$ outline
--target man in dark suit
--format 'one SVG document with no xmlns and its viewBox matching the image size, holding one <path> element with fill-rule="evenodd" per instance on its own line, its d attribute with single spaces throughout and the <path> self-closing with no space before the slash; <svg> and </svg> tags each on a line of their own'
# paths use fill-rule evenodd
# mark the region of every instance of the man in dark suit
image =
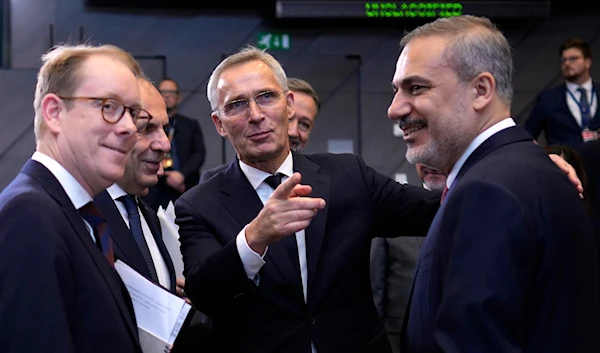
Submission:
<svg viewBox="0 0 600 353">
<path fill-rule="evenodd" d="M 427 235 L 418 262 L 403 333 L 402 352 L 597 352 L 600 314 L 597 259 L 592 228 L 583 203 L 563 173 L 557 170 L 541 147 L 533 143 L 530 135 L 510 118 L 512 66 L 511 50 L 505 36 L 487 19 L 470 15 L 436 20 L 415 29 L 403 38 L 393 83 L 396 93 L 387 114 L 403 128 L 407 161 L 432 166 L 448 175 L 441 207 Z"/>
<path fill-rule="evenodd" d="M 407 303 L 412 287 L 412 281 L 415 267 L 424 241 L 423 237 L 402 236 L 395 238 L 374 238 L 371 247 L 371 283 L 375 305 L 380 316 L 383 320 L 388 337 L 394 353 L 399 352 L 401 331 Z M 422 164 L 416 164 L 416 169 L 423 188 L 440 192 L 445 188 L 446 177 L 442 172 Z"/>
<path fill-rule="evenodd" d="M 288 128 L 288 135 L 290 142 L 290 149 L 297 151 L 302 151 L 308 143 L 312 129 L 314 128 L 316 117 L 320 108 L 320 100 L 316 92 L 309 83 L 301 79 L 292 77 L 288 77 L 288 89 L 294 93 L 294 114 L 289 123 Z M 201 174 L 200 183 L 204 182 L 214 175 L 226 168 L 228 164 L 225 164 L 206 170 Z"/>
<path fill-rule="evenodd" d="M 181 98 L 178 84 L 172 78 L 166 78 L 157 86 L 165 101 L 169 118 L 169 123 L 166 129 L 168 138 L 171 142 L 171 150 L 165 157 L 163 162 L 165 173 L 156 185 L 150 188 L 148 195 L 143 198 L 154 210 L 158 210 L 159 206 L 166 208 L 169 203 L 176 200 L 181 194 L 195 185 L 199 182 L 200 170 L 205 160 L 206 152 L 202 131 L 198 121 L 185 116 L 178 112 Z"/>
<path fill-rule="evenodd" d="M 141 75 L 141 68 L 129 54 L 113 46 L 95 47 L 80 45 L 58 47 L 43 56 L 34 99 L 35 117 L 34 129 L 37 145 L 36 151 L 17 176 L 0 194 L 0 273 L 3 285 L 0 291 L 0 346 L 4 352 L 141 352 L 132 305 L 126 289 L 113 267 L 114 255 L 109 232 L 101 214 L 93 207 L 92 198 L 123 176 L 128 154 L 135 142 L 136 130 L 143 131 L 150 118 L 140 110 L 140 95 L 135 76 Z"/>
<path fill-rule="evenodd" d="M 565 79 L 565 83 L 541 93 L 524 127 L 534 138 L 538 138 L 541 132 L 544 132 L 548 145 L 565 145 L 577 148 L 585 141 L 597 139 L 597 131 L 600 127 L 600 112 L 598 112 L 598 99 L 595 88 L 596 84 L 592 82 L 590 71 L 592 63 L 592 53 L 590 45 L 578 38 L 574 38 L 567 41 L 562 44 L 559 51 L 561 66 L 561 71 Z"/>
<path fill-rule="evenodd" d="M 223 352 L 286 352 L 291 353 L 390 352 L 389 342 L 373 304 L 369 280 L 369 251 L 372 233 L 381 236 L 397 236 L 399 227 L 412 235 L 424 235 L 439 205 L 439 195 L 414 186 L 400 184 L 376 172 L 355 156 L 326 154 L 302 155 L 289 150 L 288 123 L 294 112 L 294 94 L 288 90 L 285 73 L 280 64 L 269 54 L 253 48 L 247 48 L 223 61 L 212 74 L 207 90 L 213 113 L 212 118 L 219 133 L 229 138 L 238 155 L 224 171 L 186 192 L 175 204 L 185 265 L 186 291 L 194 304 L 213 318 L 215 334 L 221 339 Z M 277 176 L 284 180 L 278 187 Z"/>
<path fill-rule="evenodd" d="M 111 230 L 115 257 L 122 260 L 143 276 L 177 295 L 185 297 L 185 283 L 183 278 L 176 279 L 173 263 L 163 240 L 160 223 L 156 213 L 139 197 L 148 194 L 148 188 L 156 184 L 163 172 L 161 163 L 164 156 L 170 149 L 170 144 L 163 127 L 168 124 L 168 117 L 165 103 L 157 89 L 145 77 L 138 80 L 143 109 L 152 117 L 146 130 L 138 133 L 138 138 L 126 164 L 124 176 L 106 190 L 95 197 L 94 202 L 106 217 Z M 171 352 L 206 352 L 209 338 L 208 318 L 199 313 L 195 313 L 194 318 L 199 317 L 192 326 L 182 328 Z"/>
</svg>

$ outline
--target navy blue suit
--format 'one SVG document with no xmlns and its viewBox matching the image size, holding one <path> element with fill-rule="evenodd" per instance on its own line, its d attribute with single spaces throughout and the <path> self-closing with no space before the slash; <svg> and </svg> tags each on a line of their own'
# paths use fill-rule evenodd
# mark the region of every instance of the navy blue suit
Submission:
<svg viewBox="0 0 600 353">
<path fill-rule="evenodd" d="M 0 351 L 13 353 L 48 352 L 70 353 L 74 352 L 99 353 L 112 352 L 141 353 L 133 310 L 129 296 L 119 277 L 94 242 L 82 219 L 58 181 L 48 169 L 36 161 L 29 160 L 14 180 L 0 194 L 0 289 Z"/>
<path fill-rule="evenodd" d="M 319 211 L 305 231 L 308 275 L 307 304 L 303 296 L 300 273 L 291 259 L 299 254 L 288 252 L 283 241 L 270 245 L 265 256 L 266 263 L 259 272 L 260 281 L 258 286 L 248 279 L 238 252 L 235 238 L 242 228 L 258 215 L 263 206 L 256 192 L 241 170 L 237 160 L 233 160 L 226 169 L 188 191 L 175 204 L 184 260 L 188 295 L 195 305 L 213 318 L 215 332 L 222 343 L 221 352 L 268 352 L 309 353 L 311 340 L 319 353 L 391 352 L 390 346 L 380 319 L 373 304 L 369 275 L 369 259 L 371 234 L 390 237 L 398 235 L 400 228 L 408 234 L 425 234 L 439 206 L 439 194 L 426 191 L 421 188 L 397 183 L 367 167 L 357 156 L 324 154 L 304 155 L 293 152 L 294 170 L 302 173 L 302 184 L 312 185 L 312 196 L 324 198 L 327 206 Z"/>
<path fill-rule="evenodd" d="M 460 170 L 429 230 L 417 265 L 401 349 L 402 353 L 535 352 L 599 352 L 600 316 L 598 278 L 598 263 L 591 224 L 582 201 L 563 172 L 556 167 L 543 149 L 533 143 L 529 134 L 519 127 L 511 127 L 495 134 L 475 150 Z"/>
<path fill-rule="evenodd" d="M 108 192 L 104 191 L 94 198 L 94 203 L 101 211 L 105 216 L 109 222 L 115 257 L 120 259 L 126 263 L 139 273 L 151 280 L 150 271 L 143 257 L 142 253 L 133 236 L 129 228 L 122 218 L 121 214 L 112 198 Z M 170 288 L 165 288 L 175 294 L 176 285 L 175 272 L 173 264 L 167 249 L 162 239 L 162 234 L 159 220 L 155 212 L 143 201 L 139 200 L 141 215 L 146 221 L 151 231 L 161 255 L 167 267 L 170 281 Z"/>
<path fill-rule="evenodd" d="M 548 145 L 558 144 L 570 146 L 576 148 L 583 143 L 581 134 L 582 129 L 573 116 L 568 106 L 566 97 L 567 93 L 566 83 L 541 93 L 527 121 L 525 122 L 524 127 L 533 137 L 537 139 L 541 132 L 544 130 Z M 596 113 L 590 124 L 590 129 L 595 130 L 600 129 L 600 109 L 597 109 Z M 598 86 L 594 82 L 594 87 Z"/>
</svg>

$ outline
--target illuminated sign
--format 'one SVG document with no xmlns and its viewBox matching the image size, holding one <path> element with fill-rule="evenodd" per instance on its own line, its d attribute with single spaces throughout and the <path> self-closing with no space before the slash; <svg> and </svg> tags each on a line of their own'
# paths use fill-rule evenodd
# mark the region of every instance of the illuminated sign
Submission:
<svg viewBox="0 0 600 353">
<path fill-rule="evenodd" d="M 426 18 L 449 17 L 459 16 L 463 14 L 463 7 L 461 3 L 411 2 L 404 3 L 392 2 L 365 2 L 364 5 L 365 12 L 364 13 L 366 17 L 371 18 Z"/>
</svg>

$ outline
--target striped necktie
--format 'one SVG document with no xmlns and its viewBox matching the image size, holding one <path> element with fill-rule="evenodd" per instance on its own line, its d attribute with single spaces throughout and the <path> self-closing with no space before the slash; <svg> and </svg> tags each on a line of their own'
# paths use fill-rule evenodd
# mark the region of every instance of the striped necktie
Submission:
<svg viewBox="0 0 600 353">
<path fill-rule="evenodd" d="M 101 211 L 90 201 L 79 210 L 82 217 L 89 223 L 93 230 L 97 245 L 103 253 L 110 265 L 114 267 L 114 254 L 108 225 Z"/>
</svg>

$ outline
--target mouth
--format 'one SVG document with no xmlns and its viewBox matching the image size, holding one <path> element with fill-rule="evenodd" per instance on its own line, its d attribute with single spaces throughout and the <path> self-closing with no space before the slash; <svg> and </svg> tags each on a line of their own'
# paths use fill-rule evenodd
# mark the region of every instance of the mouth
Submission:
<svg viewBox="0 0 600 353">
<path fill-rule="evenodd" d="M 128 151 L 125 150 L 121 148 L 109 146 L 105 145 L 104 147 L 111 150 L 125 155 Z"/>
<path fill-rule="evenodd" d="M 259 140 L 268 137 L 271 132 L 271 130 L 267 130 L 269 131 L 263 131 L 255 133 L 248 135 L 248 138 L 252 140 Z"/>
<path fill-rule="evenodd" d="M 410 120 L 401 120 L 399 123 L 399 127 L 403 130 L 404 134 L 404 139 L 405 139 L 409 138 L 411 134 L 413 134 L 427 127 L 427 124 L 425 120 L 421 119 Z"/>
</svg>

